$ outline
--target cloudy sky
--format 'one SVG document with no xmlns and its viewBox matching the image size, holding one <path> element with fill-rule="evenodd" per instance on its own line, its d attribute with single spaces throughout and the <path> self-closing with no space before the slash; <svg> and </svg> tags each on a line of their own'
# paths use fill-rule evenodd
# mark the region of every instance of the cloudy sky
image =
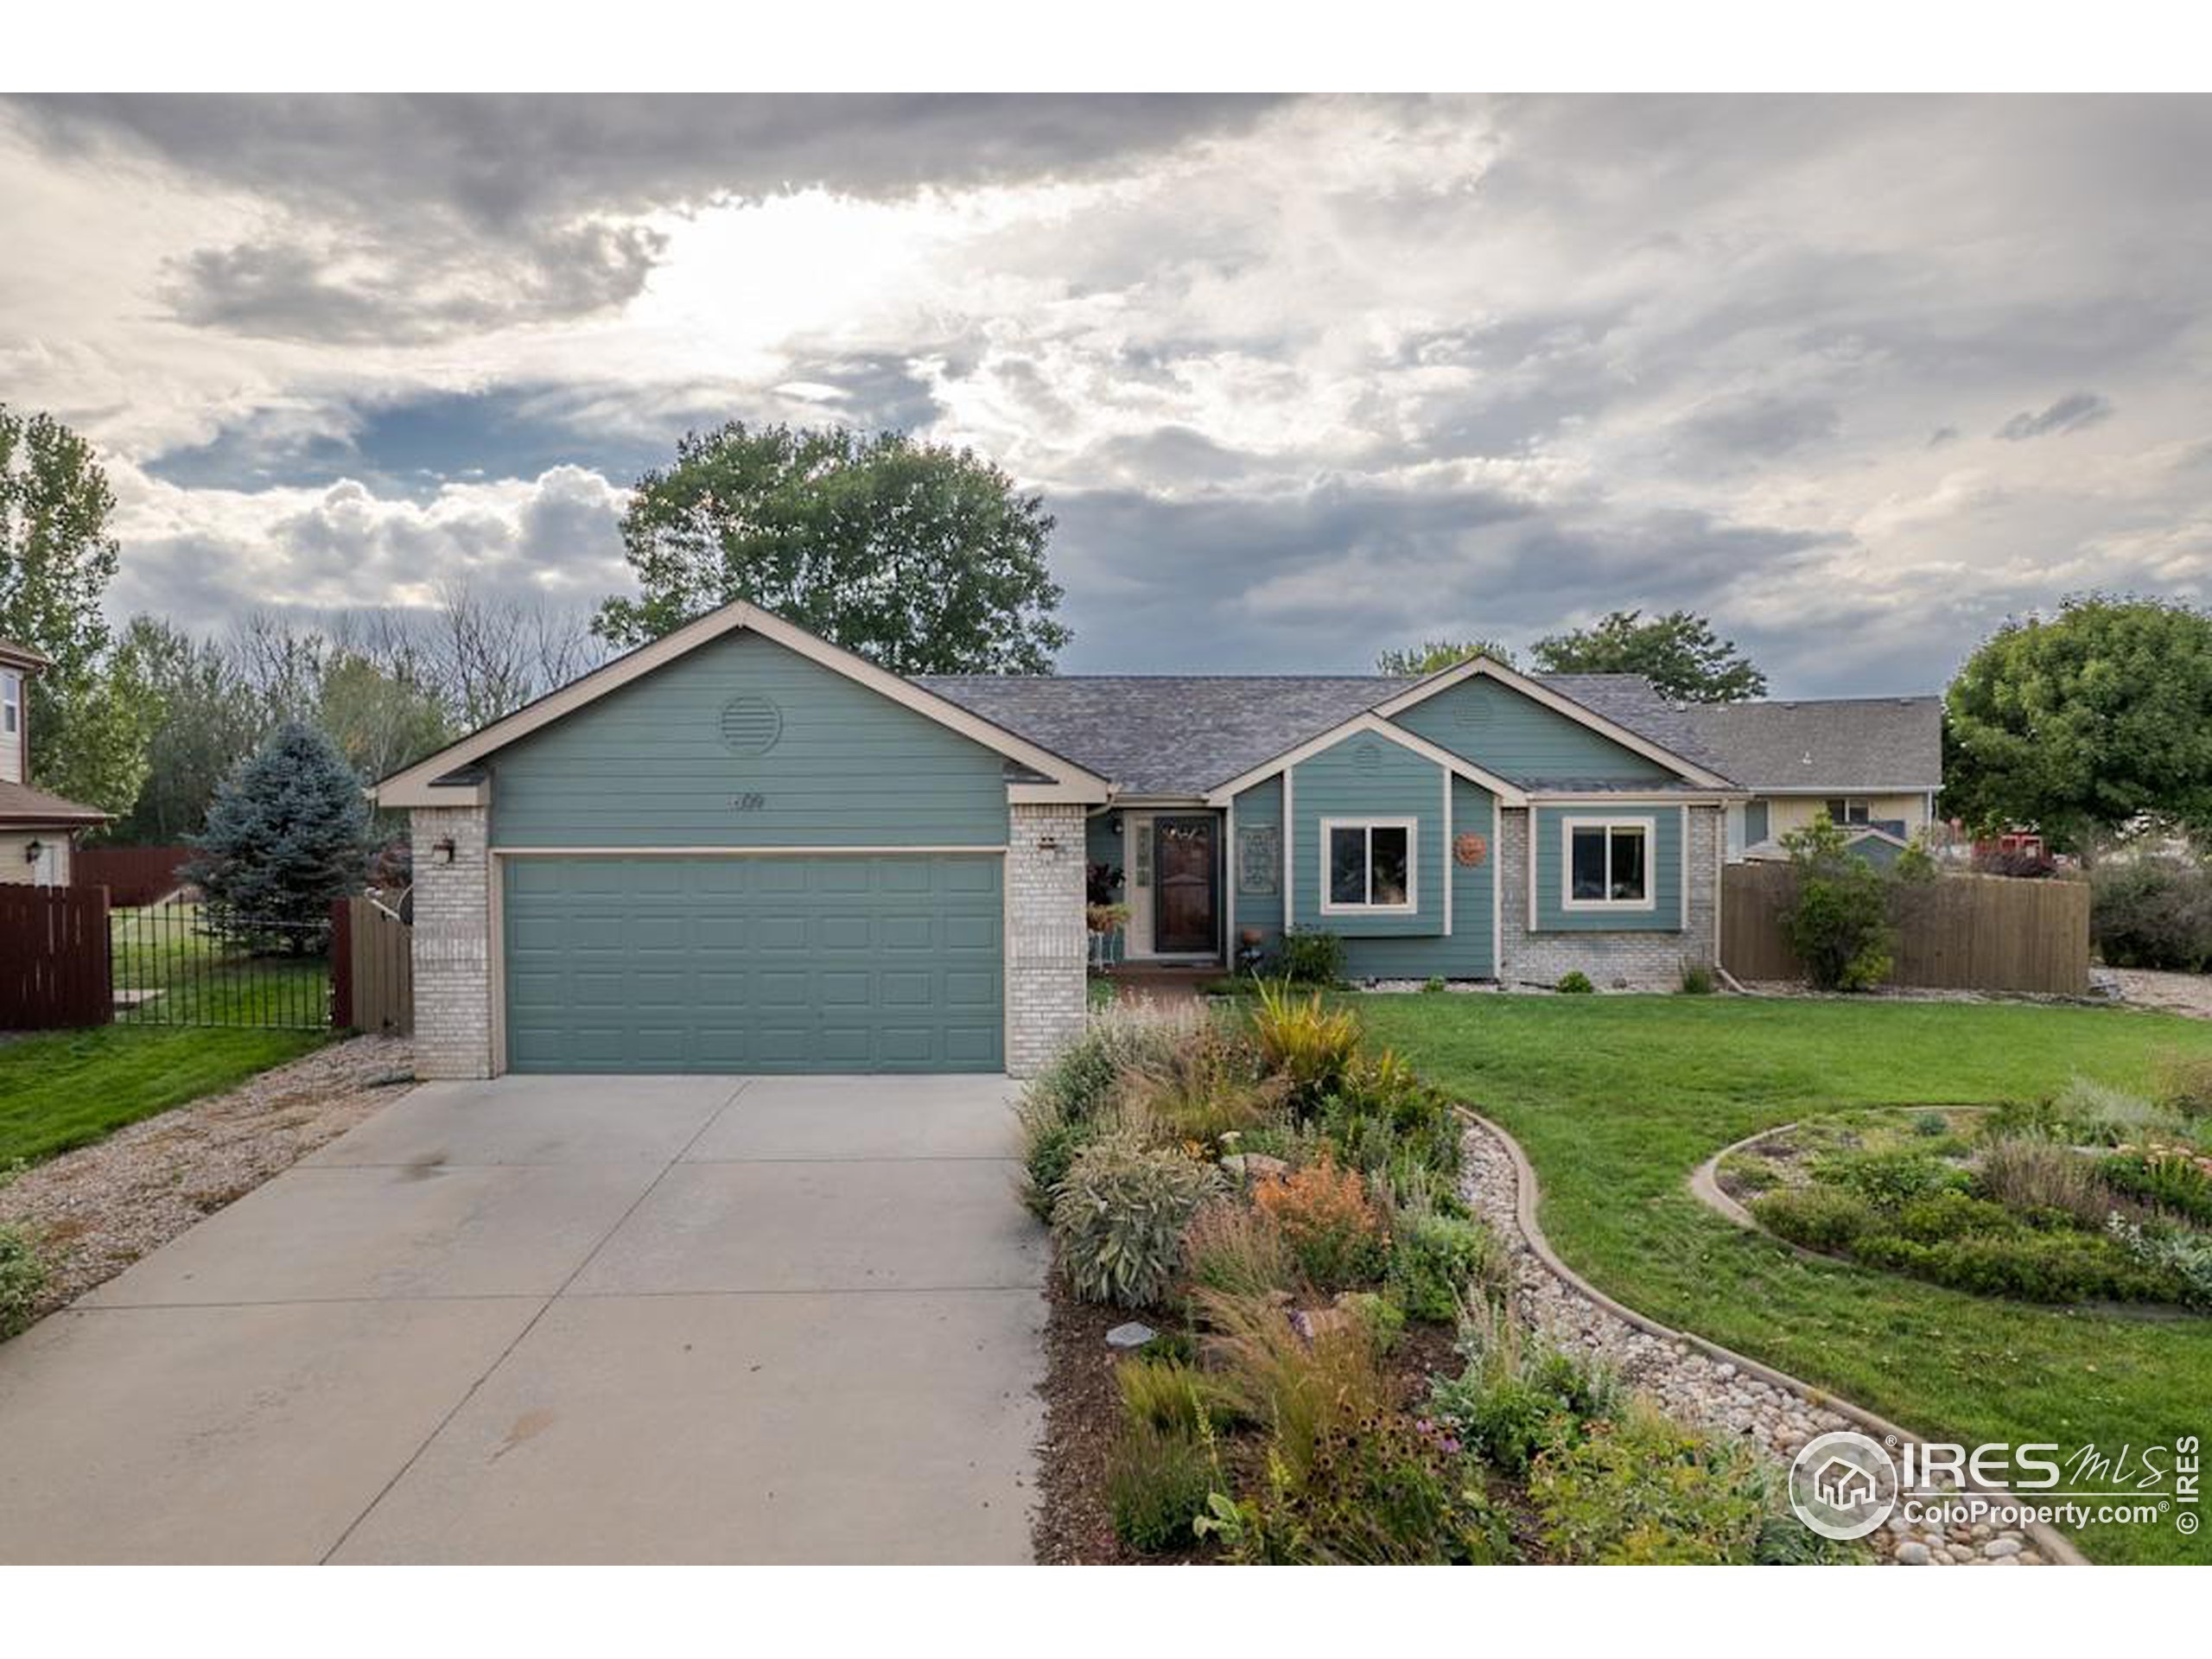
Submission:
<svg viewBox="0 0 2212 1659">
<path fill-rule="evenodd" d="M 421 603 L 441 577 L 583 606 L 626 585 L 616 528 L 626 485 L 688 429 L 735 417 L 897 426 L 977 448 L 1049 499 L 1074 671 L 1358 670 L 1383 645 L 1438 632 L 1527 639 L 1618 607 L 1701 609 L 1751 650 L 1783 694 L 1935 689 L 1996 620 L 2092 586 L 2206 598 L 2212 563 L 2212 101 L 2199 99 L 24 99 L 0 104 L 0 400 L 54 411 L 103 446 L 120 500 L 124 566 L 111 603 L 213 628 L 253 607 Z"/>
</svg>

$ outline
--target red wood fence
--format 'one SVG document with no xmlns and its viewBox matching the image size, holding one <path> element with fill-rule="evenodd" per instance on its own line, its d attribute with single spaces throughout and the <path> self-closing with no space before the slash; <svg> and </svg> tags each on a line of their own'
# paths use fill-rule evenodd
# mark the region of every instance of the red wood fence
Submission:
<svg viewBox="0 0 2212 1659">
<path fill-rule="evenodd" d="M 174 891 L 180 884 L 179 869 L 194 856 L 193 849 L 185 846 L 100 846 L 76 848 L 72 853 L 72 886 L 108 887 L 112 906 L 124 907 L 146 905 Z"/>
<path fill-rule="evenodd" d="M 31 1030 L 96 1026 L 108 1023 L 112 1014 L 108 892 L 103 887 L 45 888 L 7 884 L 0 887 L 0 1030 Z"/>
</svg>

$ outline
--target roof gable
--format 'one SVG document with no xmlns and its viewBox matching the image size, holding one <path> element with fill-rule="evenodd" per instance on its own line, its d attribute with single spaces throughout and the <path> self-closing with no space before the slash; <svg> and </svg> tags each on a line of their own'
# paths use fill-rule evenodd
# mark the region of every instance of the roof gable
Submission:
<svg viewBox="0 0 2212 1659">
<path fill-rule="evenodd" d="M 1071 798 L 1103 800 L 1108 779 L 1076 762 L 741 600 L 731 603 L 625 655 L 379 782 L 372 791 L 378 804 L 393 809 L 481 801 L 481 785 L 442 783 L 523 738 L 739 629 L 751 631 L 981 744 L 1053 782 L 1039 787 L 1071 791 Z"/>
</svg>

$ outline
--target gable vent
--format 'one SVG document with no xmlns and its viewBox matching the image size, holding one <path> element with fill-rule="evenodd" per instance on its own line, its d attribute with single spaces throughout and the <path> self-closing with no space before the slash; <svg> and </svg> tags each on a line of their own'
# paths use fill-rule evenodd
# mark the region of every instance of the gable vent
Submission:
<svg viewBox="0 0 2212 1659">
<path fill-rule="evenodd" d="M 721 710 L 719 727 L 722 741 L 733 753 L 741 755 L 760 755 L 771 750 L 781 737 L 782 718 L 779 705 L 765 696 L 745 695 L 731 699 Z"/>
<path fill-rule="evenodd" d="M 1382 759 L 1382 753 L 1378 745 L 1371 741 L 1360 744 L 1355 750 L 1353 757 L 1356 766 L 1363 770 L 1373 770 L 1380 765 Z"/>
</svg>

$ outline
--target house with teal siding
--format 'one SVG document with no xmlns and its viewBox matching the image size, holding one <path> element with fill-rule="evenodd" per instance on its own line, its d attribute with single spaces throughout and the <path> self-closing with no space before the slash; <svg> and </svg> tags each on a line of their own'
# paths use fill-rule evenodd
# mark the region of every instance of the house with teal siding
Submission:
<svg viewBox="0 0 2212 1659">
<path fill-rule="evenodd" d="M 1084 1020 L 1089 907 L 1125 905 L 1117 960 L 1228 970 L 1263 963 L 1294 931 L 1335 935 L 1357 979 L 1553 983 L 1574 970 L 1605 986 L 1673 987 L 1685 968 L 1715 963 L 1730 818 L 1753 800 L 1694 718 L 1636 676 L 1529 676 L 1480 656 L 1418 680 L 1367 676 L 899 677 L 742 602 L 715 611 L 383 781 L 376 798 L 413 821 L 417 1069 L 432 1077 L 507 1071 L 1035 1071 Z"/>
</svg>

